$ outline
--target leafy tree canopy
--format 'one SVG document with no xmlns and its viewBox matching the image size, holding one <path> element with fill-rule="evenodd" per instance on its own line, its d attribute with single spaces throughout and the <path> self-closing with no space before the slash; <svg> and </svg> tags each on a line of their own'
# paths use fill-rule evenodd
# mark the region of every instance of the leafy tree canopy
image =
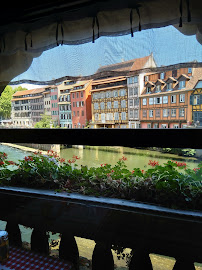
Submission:
<svg viewBox="0 0 202 270">
<path fill-rule="evenodd" d="M 13 87 L 9 86 L 10 85 L 6 86 L 0 97 L 0 116 L 5 117 L 3 118 L 9 119 L 11 116 L 11 103 L 12 95 L 18 91 L 26 90 L 28 89 L 21 87 L 23 86 L 19 86 L 15 88 L 11 88 Z"/>
<path fill-rule="evenodd" d="M 50 128 L 53 124 L 51 117 L 51 116 L 44 114 L 43 113 L 41 121 L 37 122 L 34 127 L 37 128 Z"/>
</svg>

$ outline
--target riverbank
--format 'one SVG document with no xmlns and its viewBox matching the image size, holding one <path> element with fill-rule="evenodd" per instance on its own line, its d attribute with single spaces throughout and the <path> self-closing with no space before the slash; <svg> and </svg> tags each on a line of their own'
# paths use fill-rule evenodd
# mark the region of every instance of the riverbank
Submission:
<svg viewBox="0 0 202 270">
<path fill-rule="evenodd" d="M 182 160 L 186 161 L 188 160 L 193 161 L 197 161 L 197 158 L 193 157 L 177 156 L 179 155 L 169 153 L 161 152 L 157 150 L 145 149 L 141 149 L 125 147 L 121 147 L 113 146 L 114 147 L 108 146 L 90 146 L 86 145 L 85 148 L 86 149 L 90 149 L 100 151 L 110 152 L 114 153 L 118 153 L 121 155 L 125 155 L 129 154 L 130 155 L 149 156 L 155 158 L 169 158 L 175 160 Z M 77 146 L 75 146 L 75 148 L 80 149 L 82 149 Z"/>
<path fill-rule="evenodd" d="M 168 158 L 174 160 L 178 160 L 185 161 L 189 160 L 194 162 L 198 160 L 196 157 L 187 157 L 179 156 L 175 154 L 165 153 L 160 152 L 160 151 L 148 149 L 141 149 L 125 147 L 109 146 L 93 146 L 85 145 L 87 146 L 76 145 L 72 145 L 72 149 L 73 148 L 80 150 L 86 149 L 106 152 L 117 153 L 121 155 L 130 155 L 147 156 L 153 158 Z M 43 150 L 36 148 L 31 147 L 31 143 L 29 148 L 28 143 L 27 145 L 8 143 L 0 143 L 3 145 L 15 148 L 24 151 L 33 153 L 37 151 L 35 150 L 40 150 L 43 154 L 47 154 L 47 150 L 48 150 L 52 149 L 54 152 L 56 147 L 58 154 L 60 151 L 60 149 L 58 149 L 58 145 L 55 147 L 50 148 L 46 150 Z M 68 149 L 70 148 L 65 148 Z"/>
<path fill-rule="evenodd" d="M 2 145 L 7 146 L 18 149 L 24 151 L 32 153 L 36 152 L 36 149 L 29 147 L 21 145 L 10 143 L 0 143 Z M 43 153 L 41 154 L 47 154 L 47 151 L 41 150 L 39 150 Z"/>
</svg>

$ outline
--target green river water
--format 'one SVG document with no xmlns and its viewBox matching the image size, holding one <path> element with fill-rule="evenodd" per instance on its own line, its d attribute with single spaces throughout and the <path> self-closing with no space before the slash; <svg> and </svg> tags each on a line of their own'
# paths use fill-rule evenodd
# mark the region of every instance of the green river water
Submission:
<svg viewBox="0 0 202 270">
<path fill-rule="evenodd" d="M 165 163 L 169 160 L 176 160 L 182 162 L 182 161 L 186 162 L 188 166 L 192 169 L 197 166 L 198 161 L 194 158 L 185 157 L 181 157 L 173 154 L 169 154 L 161 153 L 157 151 L 153 151 L 141 149 L 135 149 L 123 147 L 94 147 L 91 149 L 81 149 L 73 148 L 61 149 L 60 157 L 67 159 L 65 160 L 71 159 L 75 155 L 81 158 L 77 162 L 78 165 L 86 165 L 89 167 L 97 167 L 101 165 L 106 163 L 110 164 L 115 165 L 118 160 L 124 155 L 127 158 L 126 163 L 127 167 L 131 170 L 136 167 L 136 168 L 145 169 L 149 167 L 148 164 L 149 160 L 156 160 L 161 164 Z M 8 155 L 8 159 L 16 162 L 19 160 L 24 159 L 25 156 L 31 153 L 24 151 L 4 145 L 0 145 L 0 152 L 6 152 Z"/>
<path fill-rule="evenodd" d="M 155 151 L 144 150 L 127 148 L 120 147 L 108 148 L 107 149 L 103 147 L 104 150 L 111 150 L 107 151 L 100 150 L 97 146 L 92 149 L 82 149 L 70 148 L 61 150 L 60 156 L 66 159 L 71 159 L 75 155 L 81 158 L 77 162 L 78 165 L 82 165 L 93 166 L 97 167 L 104 163 L 108 163 L 113 165 L 124 155 L 127 159 L 126 163 L 127 167 L 131 170 L 136 167 L 143 169 L 149 168 L 148 164 L 149 160 L 155 160 L 162 164 L 170 160 L 185 161 L 190 168 L 197 167 L 197 160 L 193 158 L 188 158 L 180 157 L 176 155 L 165 154 Z M 151 255 L 152 263 L 155 270 L 172 270 L 174 263 L 173 259 L 155 255 Z M 85 258 L 91 259 L 92 254 L 93 250 L 95 244 L 94 241 L 78 238 L 76 238 L 79 250 L 80 256 L 87 257 Z M 9 160 L 17 161 L 23 159 L 26 155 L 30 155 L 30 153 L 14 148 L 4 145 L 0 145 L 0 152 L 7 152 Z M 26 228 L 20 225 L 20 229 L 22 234 L 22 241 L 30 242 L 32 229 Z M 125 261 L 118 261 L 114 254 L 115 263 L 120 267 L 117 269 L 126 269 Z M 0 229 L 5 230 L 6 222 L 0 220 Z M 58 235 L 50 236 L 50 239 L 58 239 Z M 202 270 L 202 269 L 199 265 L 195 269 Z"/>
</svg>

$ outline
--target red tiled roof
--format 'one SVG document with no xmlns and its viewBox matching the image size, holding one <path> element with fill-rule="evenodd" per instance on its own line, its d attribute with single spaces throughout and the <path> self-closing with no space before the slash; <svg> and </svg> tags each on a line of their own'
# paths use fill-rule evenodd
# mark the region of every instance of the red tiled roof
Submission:
<svg viewBox="0 0 202 270">
<path fill-rule="evenodd" d="M 39 88 L 35 89 L 31 89 L 29 90 L 17 91 L 17 92 L 13 94 L 13 97 L 26 95 L 31 94 L 41 93 L 45 91 L 45 88 Z"/>
<path fill-rule="evenodd" d="M 131 60 L 118 63 L 110 65 L 103 66 L 98 69 L 97 72 L 97 73 L 107 71 L 132 71 L 144 68 L 144 66 L 148 60 L 151 55 L 148 56 L 140 58 L 133 59 Z"/>
</svg>

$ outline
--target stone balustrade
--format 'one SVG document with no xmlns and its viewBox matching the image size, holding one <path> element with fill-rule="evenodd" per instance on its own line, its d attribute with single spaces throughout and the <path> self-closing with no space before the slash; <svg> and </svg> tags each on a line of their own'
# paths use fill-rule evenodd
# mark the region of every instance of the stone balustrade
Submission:
<svg viewBox="0 0 202 270">
<path fill-rule="evenodd" d="M 31 238 L 31 249 L 48 255 L 49 251 L 48 238 L 46 232 L 49 231 L 62 234 L 59 250 L 59 257 L 70 261 L 74 263 L 76 270 L 78 267 L 79 251 L 74 236 L 95 240 L 96 244 L 92 258 L 92 266 L 93 270 L 110 270 L 114 269 L 114 263 L 111 248 L 112 244 L 133 249 L 133 256 L 130 263 L 129 270 L 153 270 L 149 255 L 150 253 L 154 253 L 174 257 L 176 260 L 173 270 L 179 270 L 183 269 L 190 270 L 194 269 L 194 262 L 202 263 L 202 213 L 198 212 L 174 210 L 162 207 L 117 199 L 90 197 L 76 194 L 58 193 L 51 191 L 12 187 L 0 187 L 0 219 L 7 221 L 6 229 L 9 234 L 9 240 L 11 244 L 21 246 L 22 244 L 20 232 L 18 224 L 34 228 Z"/>
</svg>

